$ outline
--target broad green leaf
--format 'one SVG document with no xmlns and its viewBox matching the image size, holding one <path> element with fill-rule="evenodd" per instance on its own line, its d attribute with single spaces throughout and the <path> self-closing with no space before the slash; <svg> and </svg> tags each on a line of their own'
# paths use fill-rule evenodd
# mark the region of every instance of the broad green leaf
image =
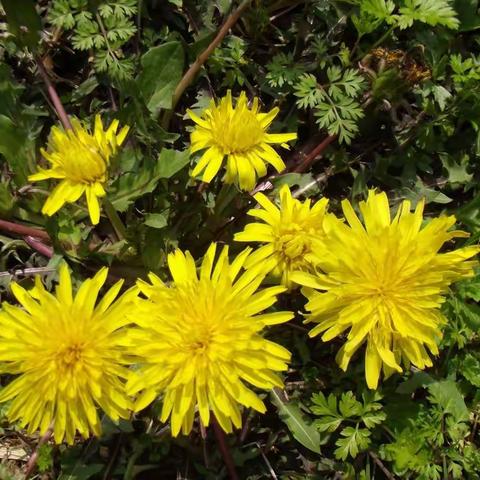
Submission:
<svg viewBox="0 0 480 480">
<path fill-rule="evenodd" d="M 98 474 L 100 472 L 105 469 L 105 465 L 100 463 L 94 464 L 93 463 L 88 465 L 82 464 L 78 461 L 76 462 L 64 467 L 62 465 L 62 473 L 59 475 L 58 480 L 87 480 Z"/>
<path fill-rule="evenodd" d="M 24 89 L 24 87 L 20 85 L 15 81 L 8 65 L 4 63 L 0 64 L 0 114 L 10 116 L 19 110 L 20 103 L 17 99 Z"/>
<path fill-rule="evenodd" d="M 480 388 L 480 362 L 478 358 L 469 353 L 465 357 L 462 362 L 461 374 L 473 385 Z"/>
<path fill-rule="evenodd" d="M 24 136 L 22 133 L 10 118 L 4 115 L 0 115 L 0 153 L 7 157 L 7 158 L 16 155 L 21 148 L 24 140 Z"/>
<path fill-rule="evenodd" d="M 476 302 L 480 302 L 480 275 L 477 274 L 475 277 L 468 279 L 458 283 L 456 287 L 457 291 L 458 291 L 460 296 L 464 298 L 472 299 Z"/>
<path fill-rule="evenodd" d="M 480 28 L 480 20 L 478 0 L 455 0 L 455 8 L 457 12 L 460 23 L 459 31 L 465 32 L 475 30 Z"/>
<path fill-rule="evenodd" d="M 440 85 L 434 85 L 432 89 L 435 100 L 438 104 L 441 111 L 443 111 L 447 105 L 447 101 L 451 99 L 452 95 L 444 86 Z"/>
<path fill-rule="evenodd" d="M 400 384 L 396 390 L 396 393 L 403 394 L 411 394 L 417 390 L 418 388 L 422 388 L 429 385 L 429 384 L 434 383 L 434 379 L 427 373 L 422 371 L 418 371 L 413 374 L 409 379 L 404 382 Z"/>
<path fill-rule="evenodd" d="M 22 0 L 20 4 L 17 0 L 2 0 L 2 5 L 5 11 L 7 18 L 8 30 L 14 35 L 16 42 L 20 45 L 28 48 L 33 51 L 36 50 L 40 42 L 40 37 L 39 33 L 42 28 L 41 20 L 36 10 L 34 0 Z"/>
<path fill-rule="evenodd" d="M 167 226 L 168 224 L 168 217 L 163 213 L 151 213 L 146 215 L 145 216 L 145 225 L 157 229 L 161 229 Z"/>
<path fill-rule="evenodd" d="M 142 70 L 136 82 L 141 94 L 145 100 L 148 108 L 152 113 L 157 114 L 161 108 L 172 109 L 172 97 L 175 89 L 182 75 L 184 64 L 184 53 L 181 43 L 177 41 L 173 41 L 152 48 L 142 56 L 141 60 Z"/>
<path fill-rule="evenodd" d="M 171 149 L 163 148 L 158 158 L 158 162 L 157 173 L 160 178 L 170 178 L 184 167 L 190 162 L 190 152 L 187 150 L 183 151 L 179 151 Z"/>
<path fill-rule="evenodd" d="M 452 155 L 445 154 L 441 154 L 440 158 L 444 167 L 448 173 L 448 182 L 452 184 L 465 184 L 471 181 L 473 177 L 472 173 L 467 172 L 470 166 L 469 163 L 470 157 L 466 154 L 462 155 L 458 160 Z"/>
<path fill-rule="evenodd" d="M 280 419 L 284 422 L 295 439 L 305 447 L 316 453 L 320 453 L 321 436 L 315 426 L 307 422 L 298 406 L 286 400 L 282 391 L 276 388 L 274 388 L 271 392 L 272 403 L 277 407 Z"/>
<path fill-rule="evenodd" d="M 161 178 L 170 178 L 188 163 L 190 158 L 188 150 L 182 152 L 164 148 L 160 154 L 155 165 L 150 166 L 146 166 L 142 160 L 126 153 L 120 156 L 121 166 L 125 167 L 129 165 L 132 166 L 113 183 L 109 198 L 117 211 L 125 211 L 134 200 L 154 190 Z M 138 167 L 139 162 L 143 165 Z"/>
<path fill-rule="evenodd" d="M 18 127 L 9 117 L 0 114 L 0 154 L 4 156 L 12 171 L 14 172 L 17 183 L 21 185 L 25 183 L 29 172 L 29 154 L 33 154 L 31 150 L 33 147 L 33 142 L 30 141 L 25 131 Z"/>
<path fill-rule="evenodd" d="M 451 414 L 457 422 L 462 421 L 468 421 L 469 417 L 469 411 L 465 403 L 463 395 L 460 392 L 455 382 L 451 380 L 442 380 L 429 385 L 428 389 L 430 393 L 429 401 L 438 405 L 447 413 Z"/>
<path fill-rule="evenodd" d="M 153 169 L 143 168 L 136 172 L 127 173 L 119 177 L 119 179 L 113 184 L 113 192 L 109 195 L 109 199 L 117 211 L 121 212 L 126 210 L 131 203 L 136 199 L 147 193 L 153 192 L 160 178 L 158 174 Z"/>
<path fill-rule="evenodd" d="M 12 209 L 14 205 L 14 199 L 10 190 L 7 182 L 0 182 L 0 215 L 4 216 L 8 214 Z"/>
</svg>

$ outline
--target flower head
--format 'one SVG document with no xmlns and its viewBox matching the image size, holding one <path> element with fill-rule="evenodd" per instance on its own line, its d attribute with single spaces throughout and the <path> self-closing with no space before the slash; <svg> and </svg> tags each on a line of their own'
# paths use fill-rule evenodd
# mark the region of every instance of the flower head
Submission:
<svg viewBox="0 0 480 480">
<path fill-rule="evenodd" d="M 362 224 L 347 199 L 341 203 L 348 225 L 340 221 L 329 224 L 322 252 L 318 259 L 319 268 L 325 273 L 315 275 L 300 273 L 293 274 L 294 280 L 314 289 L 304 289 L 308 299 L 307 308 L 311 313 L 306 320 L 319 323 L 310 331 L 310 336 L 322 334 L 322 340 L 329 341 L 348 329 L 347 340 L 336 357 L 340 367 L 345 371 L 352 356 L 361 345 L 366 343 L 365 367 L 367 384 L 372 389 L 377 387 L 382 366 L 385 376 L 402 371 L 401 364 L 412 364 L 421 369 L 432 365 L 427 349 L 434 354 L 438 353 L 437 342 L 441 335 L 440 326 L 444 321 L 439 309 L 449 285 L 456 280 L 472 276 L 476 262 L 470 259 L 480 251 L 475 245 L 443 253 L 438 253 L 444 243 L 456 237 L 468 237 L 467 233 L 450 229 L 455 223 L 455 216 L 443 216 L 433 219 L 422 228 L 424 201 L 419 202 L 412 213 L 409 200 L 401 204 L 392 221 L 386 194 L 370 190 L 367 201 L 359 204 L 363 220 Z"/>
<path fill-rule="evenodd" d="M 290 311 L 258 314 L 275 303 L 276 295 L 284 291 L 283 287 L 272 287 L 256 292 L 265 275 L 253 270 L 239 274 L 249 252 L 247 248 L 230 263 L 228 259 L 228 247 L 224 247 L 215 263 L 216 245 L 212 244 L 205 255 L 198 276 L 193 257 L 178 250 L 168 256 L 168 264 L 174 283 L 166 286 L 154 273 L 149 275 L 151 284 L 139 280 L 139 288 L 148 299 L 140 300 L 133 318 L 140 328 L 131 330 L 131 345 L 140 359 L 140 368 L 133 373 L 127 384 L 127 393 L 134 394 L 141 391 L 134 409 L 140 410 L 152 402 L 159 393 L 163 393 L 162 422 L 170 417 L 172 434 L 176 436 L 181 429 L 185 435 L 191 430 L 196 407 L 204 425 L 209 425 L 211 410 L 224 431 L 230 432 L 233 425 L 238 428 L 241 424 L 240 406 L 250 407 L 260 412 L 265 412 L 265 405 L 245 383 L 264 389 L 282 385 L 282 381 L 274 372 L 286 370 L 291 355 L 285 348 L 261 337 L 264 326 L 288 321 L 293 315 Z"/>
<path fill-rule="evenodd" d="M 38 181 L 52 178 L 61 180 L 48 197 L 42 209 L 42 213 L 50 216 L 57 212 L 66 203 L 76 202 L 85 193 L 90 217 L 93 224 L 98 224 L 100 216 L 100 210 L 98 198 L 106 195 L 104 186 L 108 179 L 108 170 L 111 158 L 117 151 L 124 141 L 129 129 L 128 125 L 124 127 L 116 134 L 119 124 L 118 120 L 114 120 L 106 131 L 104 127 L 98 114 L 95 119 L 95 127 L 93 135 L 76 119 L 72 119 L 72 129 L 65 131 L 55 126 L 52 128 L 49 141 L 48 151 L 41 150 L 42 154 L 51 165 L 50 169 L 41 169 L 35 174 L 29 176 L 29 181 Z"/>
<path fill-rule="evenodd" d="M 310 198 L 303 202 L 292 197 L 289 187 L 285 184 L 280 191 L 280 208 L 276 207 L 263 193 L 257 193 L 254 197 L 262 208 L 253 208 L 247 214 L 261 219 L 264 223 L 258 222 L 247 224 L 243 232 L 235 234 L 234 240 L 244 242 L 260 242 L 264 244 L 248 257 L 245 267 L 249 268 L 262 263 L 266 270 L 275 276 L 281 278 L 281 283 L 289 288 L 292 286 L 291 277 L 292 272 L 297 271 L 313 272 L 316 259 L 322 247 L 319 241 L 324 236 L 324 222 L 328 217 L 326 211 L 328 200 L 324 198 L 318 201 L 312 207 Z M 314 250 L 317 256 L 311 255 Z"/>
<path fill-rule="evenodd" d="M 280 144 L 283 148 L 288 148 L 287 142 L 297 138 L 296 133 L 271 134 L 267 133 L 267 129 L 280 110 L 276 107 L 267 113 L 259 113 L 259 98 L 254 98 L 251 108 L 248 106 L 245 92 L 241 93 L 235 108 L 232 105 L 232 100 L 230 90 L 217 106 L 213 100 L 210 105 L 199 118 L 192 111 L 188 111 L 189 116 L 197 125 L 191 135 L 191 153 L 207 149 L 193 170 L 192 177 L 196 176 L 203 172 L 202 181 L 209 183 L 220 169 L 226 156 L 227 160 L 225 183 L 237 183 L 242 190 L 249 190 L 254 188 L 257 177 L 263 177 L 267 172 L 266 164 L 271 164 L 279 173 L 285 169 L 285 164 L 276 151 L 272 148 L 270 144 Z"/>
<path fill-rule="evenodd" d="M 0 316 L 0 360 L 3 372 L 19 376 L 0 391 L 0 402 L 11 401 L 7 414 L 11 421 L 20 420 L 20 425 L 27 428 L 29 435 L 39 428 L 41 434 L 45 433 L 53 422 L 54 439 L 59 444 L 64 438 L 71 444 L 77 431 L 86 439 L 91 433 L 99 436 L 101 428 L 97 409 L 97 405 L 113 420 L 128 417 L 131 404 L 125 393 L 124 379 L 128 376 L 128 358 L 122 343 L 126 334 L 122 327 L 127 324 L 126 313 L 138 292 L 134 290 L 128 291 L 115 301 L 122 284 L 122 280 L 110 288 L 95 308 L 98 294 L 106 279 L 107 269 L 103 268 L 92 278 L 85 281 L 73 298 L 71 280 L 68 268 L 64 264 L 60 270 L 60 279 L 55 294 L 48 293 L 37 276 L 33 290 L 27 291 L 18 284 L 12 284 L 12 292 L 24 309 L 4 303 Z"/>
</svg>

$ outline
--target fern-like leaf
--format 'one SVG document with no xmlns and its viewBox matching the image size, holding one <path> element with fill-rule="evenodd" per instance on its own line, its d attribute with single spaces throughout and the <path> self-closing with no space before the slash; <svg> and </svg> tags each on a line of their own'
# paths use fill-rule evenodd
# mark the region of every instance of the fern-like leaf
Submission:
<svg viewBox="0 0 480 480">
<path fill-rule="evenodd" d="M 294 88 L 294 95 L 299 98 L 296 102 L 297 106 L 304 109 L 316 107 L 325 97 L 325 92 L 318 85 L 316 77 L 311 74 L 305 74 L 300 77 L 299 81 Z"/>
<path fill-rule="evenodd" d="M 400 14 L 398 17 L 398 26 L 402 29 L 412 26 L 414 21 L 419 21 L 432 26 L 441 25 L 445 26 L 451 29 L 458 29 L 459 23 L 456 11 L 453 9 L 449 0 L 405 0 L 405 5 L 399 9 Z"/>
</svg>

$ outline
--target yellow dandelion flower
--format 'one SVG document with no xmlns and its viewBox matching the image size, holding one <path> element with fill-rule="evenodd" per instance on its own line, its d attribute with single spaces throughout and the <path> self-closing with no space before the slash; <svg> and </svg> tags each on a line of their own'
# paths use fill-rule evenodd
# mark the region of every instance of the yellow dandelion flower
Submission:
<svg viewBox="0 0 480 480">
<path fill-rule="evenodd" d="M 245 250 L 230 263 L 228 259 L 228 247 L 224 247 L 215 263 L 216 245 L 212 244 L 205 255 L 198 276 L 194 260 L 189 252 L 184 253 L 178 250 L 168 256 L 168 264 L 174 283 L 168 286 L 152 273 L 148 276 L 151 284 L 139 280 L 138 286 L 147 299 L 139 301 L 133 318 L 140 328 L 130 331 L 132 349 L 140 358 L 140 368 L 133 373 L 127 384 L 127 393 L 132 394 L 140 393 L 135 406 L 136 411 L 143 409 L 155 399 L 159 393 L 163 393 L 163 406 L 160 417 L 164 423 L 170 416 L 172 436 L 176 436 L 181 431 L 187 435 L 191 430 L 196 408 L 203 424 L 209 425 L 211 410 L 225 432 L 232 432 L 232 425 L 238 428 L 241 424 L 240 406 L 250 407 L 263 413 L 265 409 L 264 403 L 244 382 L 265 390 L 282 386 L 282 379 L 274 372 L 286 370 L 291 355 L 285 348 L 262 337 L 261 332 L 265 326 L 285 322 L 292 318 L 292 312 L 259 313 L 276 303 L 276 295 L 286 290 L 280 286 L 257 291 L 264 277 L 259 271 L 240 272 L 249 252 Z"/>
<path fill-rule="evenodd" d="M 361 345 L 366 343 L 365 369 L 368 388 L 377 388 L 382 366 L 385 377 L 402 370 L 401 364 L 412 364 L 421 369 L 432 365 L 427 349 L 433 354 L 438 354 L 437 340 L 441 338 L 440 327 L 445 320 L 438 309 L 451 282 L 472 276 L 476 261 L 470 259 L 480 251 L 479 246 L 471 246 L 443 253 L 438 253 L 444 243 L 456 237 L 467 237 L 468 233 L 450 229 L 456 222 L 455 216 L 443 216 L 433 219 L 422 228 L 424 201 L 419 202 L 412 213 L 409 200 L 401 203 L 392 221 L 387 195 L 370 190 L 367 201 L 359 204 L 363 220 L 362 224 L 347 199 L 341 203 L 348 225 L 339 221 L 328 225 L 323 249 L 317 263 L 324 274 L 293 273 L 294 280 L 307 286 L 305 293 L 308 299 L 307 310 L 311 312 L 306 320 L 319 323 L 310 331 L 310 336 L 322 335 L 322 341 L 328 341 L 348 330 L 346 341 L 336 357 L 341 369 L 346 370 L 352 356 Z"/>
<path fill-rule="evenodd" d="M 102 268 L 93 278 L 85 280 L 73 297 L 71 279 L 67 266 L 60 267 L 60 278 L 55 294 L 48 293 L 37 276 L 34 289 L 27 291 L 15 282 L 11 287 L 14 295 L 23 308 L 4 303 L 0 316 L 0 360 L 3 372 L 19 376 L 0 391 L 0 402 L 12 401 L 6 413 L 10 421 L 19 421 L 21 428 L 26 427 L 29 434 L 39 429 L 41 434 L 45 433 L 53 422 L 54 439 L 58 444 L 65 438 L 69 445 L 73 443 L 76 432 L 86 438 L 92 433 L 99 436 L 101 429 L 97 406 L 115 421 L 129 416 L 131 403 L 125 393 L 125 380 L 129 373 L 126 349 L 122 344 L 126 335 L 124 327 L 127 323 L 126 312 L 133 304 L 137 291 L 132 289 L 124 294 L 115 301 L 121 287 L 122 280 L 112 286 L 95 307 L 99 291 L 107 278 L 107 268 Z"/>
<path fill-rule="evenodd" d="M 289 288 L 292 286 L 291 275 L 293 271 L 300 271 L 313 272 L 316 257 L 311 255 L 312 251 L 316 251 L 318 256 L 321 246 L 320 240 L 324 234 L 324 222 L 328 217 L 326 210 L 329 201 L 323 197 L 312 206 L 310 198 L 303 202 L 292 197 L 290 190 L 287 185 L 283 185 L 280 190 L 280 209 L 261 193 L 257 193 L 254 197 L 262 208 L 253 208 L 247 214 L 261 219 L 264 223 L 258 222 L 247 224 L 243 232 L 236 233 L 233 240 L 243 242 L 260 242 L 264 244 L 250 255 L 245 265 L 247 269 L 260 264 L 277 278 L 281 278 L 281 283 Z"/>
<path fill-rule="evenodd" d="M 250 109 L 245 92 L 241 93 L 235 108 L 233 108 L 230 90 L 226 96 L 222 98 L 218 106 L 213 101 L 200 117 L 189 110 L 188 114 L 197 125 L 191 135 L 191 153 L 207 149 L 192 172 L 192 178 L 203 172 L 202 181 L 209 183 L 219 171 L 226 156 L 227 160 L 225 179 L 225 183 L 237 183 L 242 190 L 250 190 L 254 188 L 256 182 L 256 178 L 265 176 L 267 172 L 266 164 L 271 164 L 279 173 L 285 169 L 285 165 L 282 159 L 270 144 L 280 144 L 283 148 L 288 148 L 287 142 L 297 138 L 296 133 L 271 134 L 267 133 L 267 129 L 280 110 L 275 108 L 266 113 L 260 113 L 259 100 L 255 97 Z"/>
<path fill-rule="evenodd" d="M 42 148 L 41 153 L 52 166 L 48 169 L 41 169 L 36 173 L 28 177 L 29 181 L 39 181 L 52 178 L 61 180 L 48 197 L 42 209 L 42 213 L 50 216 L 54 214 L 66 203 L 74 203 L 85 193 L 88 208 L 92 224 L 98 224 L 100 217 L 100 209 L 98 198 L 106 195 L 104 187 L 108 179 L 108 170 L 111 158 L 125 140 L 129 127 L 125 126 L 117 133 L 119 121 L 115 119 L 105 131 L 100 117 L 98 114 L 95 119 L 95 126 L 93 134 L 86 130 L 76 118 L 71 121 L 73 129 L 65 131 L 55 126 L 52 128 L 47 152 Z"/>
</svg>

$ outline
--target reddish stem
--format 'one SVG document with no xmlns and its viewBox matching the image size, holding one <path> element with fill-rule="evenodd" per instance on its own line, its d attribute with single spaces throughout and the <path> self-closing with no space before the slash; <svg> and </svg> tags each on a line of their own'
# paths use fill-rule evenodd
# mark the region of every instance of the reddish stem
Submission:
<svg viewBox="0 0 480 480">
<path fill-rule="evenodd" d="M 337 135 L 329 135 L 311 151 L 297 167 L 292 172 L 298 173 L 302 173 L 306 171 L 332 142 L 337 138 Z"/>
<path fill-rule="evenodd" d="M 227 443 L 225 434 L 223 430 L 218 423 L 215 417 L 213 415 L 212 422 L 213 428 L 219 448 L 223 458 L 226 467 L 231 480 L 239 480 L 235 467 L 231 453 Z"/>
<path fill-rule="evenodd" d="M 48 258 L 52 258 L 54 253 L 53 248 L 51 248 L 35 238 L 31 236 L 25 236 L 23 239 L 28 245 L 39 253 L 43 255 Z"/>
<path fill-rule="evenodd" d="M 175 90 L 172 101 L 172 109 L 175 107 L 185 90 L 191 83 L 211 54 L 222 41 L 229 31 L 235 24 L 250 4 L 252 0 L 244 0 L 239 6 L 226 20 L 218 32 L 216 36 L 204 51 L 200 54 L 181 79 Z"/>
<path fill-rule="evenodd" d="M 55 88 L 51 82 L 43 64 L 42 60 L 39 56 L 35 56 L 36 62 L 39 73 L 43 80 L 47 88 L 48 93 L 51 99 L 57 114 L 63 126 L 67 130 L 72 129 L 72 125 L 68 116 L 59 97 Z"/>
<path fill-rule="evenodd" d="M 45 433 L 40 439 L 35 450 L 30 457 L 27 463 L 25 471 L 25 475 L 24 480 L 26 480 L 30 477 L 34 470 L 36 466 L 38 460 L 39 454 L 40 449 L 42 445 L 49 441 L 53 433 L 53 424 Z"/>
<path fill-rule="evenodd" d="M 48 233 L 43 230 L 12 222 L 0 219 L 0 230 L 15 234 L 22 236 L 29 236 L 46 241 L 51 241 Z"/>
</svg>

